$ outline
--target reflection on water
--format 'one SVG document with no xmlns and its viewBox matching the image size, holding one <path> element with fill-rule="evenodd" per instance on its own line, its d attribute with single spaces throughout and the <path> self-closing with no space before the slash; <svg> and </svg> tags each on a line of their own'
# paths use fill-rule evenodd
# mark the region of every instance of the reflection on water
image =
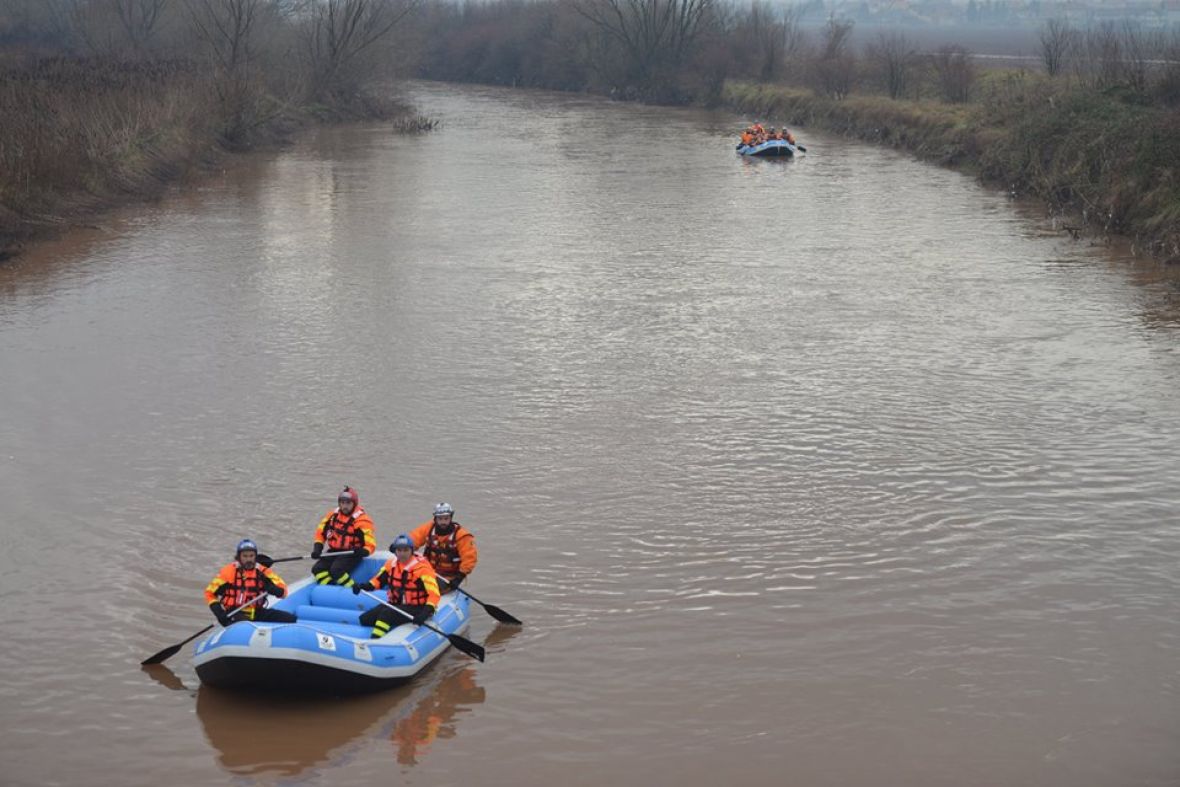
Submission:
<svg viewBox="0 0 1180 787">
<path fill-rule="evenodd" d="M 196 692 L 196 711 L 209 742 L 217 751 L 221 767 L 236 774 L 274 773 L 290 777 L 343 759 L 368 738 L 388 739 L 393 745 L 397 763 L 414 766 L 436 740 L 454 737 L 459 718 L 472 707 L 485 702 L 485 688 L 478 684 L 475 665 L 457 655 L 424 672 L 404 687 L 372 695 L 331 700 L 262 697 L 201 686 Z M 520 629 L 501 625 L 488 636 L 485 645 L 490 654 L 499 651 Z M 160 665 L 144 672 L 169 689 L 188 690 L 177 676 Z"/>
<path fill-rule="evenodd" d="M 392 729 L 383 729 L 395 746 L 397 763 L 404 765 L 417 765 L 418 756 L 425 755 L 437 738 L 453 738 L 459 714 L 485 701 L 485 689 L 477 684 L 475 668 L 467 664 L 453 669 L 439 684 L 436 690 L 429 693 L 414 704 L 409 714 L 398 718 L 392 725 Z"/>
<path fill-rule="evenodd" d="M 141 670 L 159 684 L 170 690 L 189 692 L 195 697 L 197 693 L 197 689 L 186 686 L 180 678 L 168 667 L 163 664 L 154 664 L 152 665 L 142 665 Z"/>
</svg>

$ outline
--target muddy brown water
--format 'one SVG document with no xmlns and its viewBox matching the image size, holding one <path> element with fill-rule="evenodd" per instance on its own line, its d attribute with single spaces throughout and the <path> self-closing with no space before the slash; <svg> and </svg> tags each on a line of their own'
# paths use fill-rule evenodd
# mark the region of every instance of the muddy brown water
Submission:
<svg viewBox="0 0 1180 787">
<path fill-rule="evenodd" d="M 971 178 L 872 147 L 800 130 L 810 155 L 794 162 L 738 160 L 731 147 L 738 118 L 727 113 L 638 107 L 577 97 L 417 84 L 412 96 L 443 130 L 419 137 L 394 136 L 383 124 L 317 130 L 289 149 L 228 161 L 224 171 L 155 205 L 114 213 L 101 229 L 73 232 L 0 267 L 0 511 L 3 530 L 0 779 L 4 784 L 835 785 L 1173 785 L 1180 782 L 1180 293 L 1174 275 L 1109 248 L 1072 241 Z M 339 701 L 242 696 L 199 688 L 188 647 L 158 670 L 140 671 L 139 660 L 211 622 L 200 591 L 246 534 L 275 556 L 304 552 L 314 524 L 344 482 L 356 486 L 384 544 L 447 499 L 477 536 L 482 560 L 469 588 L 527 622 L 512 632 L 476 610 L 471 636 L 490 650 L 483 665 L 452 652 L 400 691 Z"/>
</svg>

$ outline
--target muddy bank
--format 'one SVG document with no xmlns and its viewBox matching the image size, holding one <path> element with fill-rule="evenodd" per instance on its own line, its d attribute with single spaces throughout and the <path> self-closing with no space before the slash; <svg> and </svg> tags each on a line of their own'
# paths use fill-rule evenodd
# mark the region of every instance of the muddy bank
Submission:
<svg viewBox="0 0 1180 787">
<path fill-rule="evenodd" d="M 1065 227 L 1092 233 L 1128 235 L 1137 250 L 1167 262 L 1180 261 L 1180 110 L 1137 104 L 1115 91 L 1100 91 L 1055 85 L 1031 76 L 997 81 L 980 101 L 969 104 L 899 101 L 877 96 L 854 95 L 837 101 L 803 89 L 745 83 L 728 83 L 723 96 L 726 105 L 753 118 L 814 127 L 905 150 L 923 159 L 968 171 L 1012 194 L 1039 198 L 1065 219 Z"/>
</svg>

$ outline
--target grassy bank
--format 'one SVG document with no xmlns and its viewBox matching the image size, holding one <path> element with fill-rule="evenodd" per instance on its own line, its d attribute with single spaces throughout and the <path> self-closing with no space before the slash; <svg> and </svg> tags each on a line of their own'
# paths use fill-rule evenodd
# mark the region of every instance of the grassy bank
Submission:
<svg viewBox="0 0 1180 787">
<path fill-rule="evenodd" d="M 928 101 L 898 101 L 879 96 L 855 94 L 840 100 L 820 96 L 809 90 L 747 83 L 728 83 L 723 97 L 727 105 L 752 117 L 823 129 L 909 151 L 925 159 L 977 173 L 983 180 L 1016 194 L 1034 196 L 1098 232 L 1131 236 L 1139 249 L 1166 260 L 1180 262 L 1180 109 L 1148 105 L 1123 92 L 1054 83 L 1035 74 L 995 73 L 981 87 L 979 99 L 965 105 Z"/>
<path fill-rule="evenodd" d="M 22 243 L 57 228 L 86 221 L 87 217 L 115 203 L 157 195 L 165 185 L 240 150 L 282 142 L 295 130 L 312 122 L 408 114 L 409 108 L 365 98 L 348 103 L 283 102 L 259 85 L 238 81 L 230 82 L 188 60 L 123 61 L 96 57 L 54 57 L 0 68 L 0 259 L 15 252 Z"/>
</svg>

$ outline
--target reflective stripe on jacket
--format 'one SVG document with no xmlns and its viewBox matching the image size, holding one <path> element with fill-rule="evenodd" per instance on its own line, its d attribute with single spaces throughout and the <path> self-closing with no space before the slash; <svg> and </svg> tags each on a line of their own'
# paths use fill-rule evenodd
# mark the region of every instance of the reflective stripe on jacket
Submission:
<svg viewBox="0 0 1180 787">
<path fill-rule="evenodd" d="M 328 551 L 345 551 L 363 547 L 370 555 L 377 551 L 372 520 L 363 509 L 357 506 L 350 517 L 342 514 L 339 508 L 329 511 L 317 526 L 315 542 L 324 544 Z"/>
<path fill-rule="evenodd" d="M 441 598 L 435 573 L 430 563 L 416 554 L 404 567 L 395 557 L 387 561 L 383 568 L 370 582 L 374 588 L 388 587 L 388 601 L 393 604 L 416 605 L 429 604 L 437 609 Z"/>
<path fill-rule="evenodd" d="M 417 548 L 423 548 L 423 554 L 437 572 L 445 578 L 452 578 L 458 574 L 468 575 L 475 569 L 478 559 L 478 554 L 473 534 L 455 521 L 451 534 L 443 535 L 436 533 L 432 520 L 418 526 L 408 534 Z"/>
</svg>

